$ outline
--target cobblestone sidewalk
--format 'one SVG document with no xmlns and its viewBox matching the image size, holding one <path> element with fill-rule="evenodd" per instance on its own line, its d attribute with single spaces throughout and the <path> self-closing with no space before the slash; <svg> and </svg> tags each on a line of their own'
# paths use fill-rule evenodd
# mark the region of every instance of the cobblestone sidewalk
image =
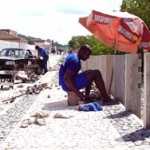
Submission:
<svg viewBox="0 0 150 150">
<path fill-rule="evenodd" d="M 112 106 L 105 106 L 103 111 L 95 112 L 79 112 L 75 106 L 67 106 L 67 100 L 66 93 L 62 91 L 58 85 L 57 80 L 57 70 L 53 75 L 51 83 L 51 88 L 45 90 L 40 93 L 38 97 L 30 108 L 5 141 L 1 146 L 1 150 L 107 150 L 111 149 L 116 150 L 146 150 L 150 149 L 150 130 L 144 130 L 141 125 L 139 121 L 132 113 L 126 112 L 121 104 Z M 39 111 L 44 111 L 49 113 L 50 115 L 46 120 L 46 125 L 40 126 L 36 124 L 32 124 L 25 128 L 20 127 L 22 120 L 30 118 L 30 116 Z M 60 118 L 54 118 L 54 115 L 57 113 L 69 118 L 68 119 Z"/>
</svg>

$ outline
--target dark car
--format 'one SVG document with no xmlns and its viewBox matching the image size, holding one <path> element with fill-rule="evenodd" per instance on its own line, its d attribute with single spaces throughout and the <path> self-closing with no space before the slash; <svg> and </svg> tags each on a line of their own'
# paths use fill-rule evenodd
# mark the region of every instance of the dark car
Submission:
<svg viewBox="0 0 150 150">
<path fill-rule="evenodd" d="M 24 70 L 25 68 L 28 64 L 28 59 L 33 58 L 32 53 L 30 53 L 31 51 L 30 52 L 27 50 L 19 48 L 4 48 L 6 49 L 2 49 L 0 52 L 0 70 L 14 70 L 16 71 L 20 70 Z"/>
<path fill-rule="evenodd" d="M 32 69 L 32 65 L 34 65 L 34 69 L 36 73 L 39 69 L 39 65 L 35 57 L 36 56 L 33 56 L 31 51 L 29 50 L 24 49 L 20 48 L 5 48 L 0 51 L 0 71 L 27 71 L 29 68 Z"/>
</svg>

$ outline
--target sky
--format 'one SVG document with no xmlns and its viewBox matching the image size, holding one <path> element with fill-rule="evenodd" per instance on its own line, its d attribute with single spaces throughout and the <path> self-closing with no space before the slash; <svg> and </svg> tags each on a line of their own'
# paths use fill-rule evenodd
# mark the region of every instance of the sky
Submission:
<svg viewBox="0 0 150 150">
<path fill-rule="evenodd" d="M 81 25 L 78 21 L 80 17 L 84 17 L 88 16 L 91 12 L 92 10 L 101 11 L 112 11 L 114 10 L 119 11 L 122 0 L 0 0 L 0 19 L 1 21 L 0 25 L 0 29 L 10 29 L 15 31 L 19 34 L 24 34 L 22 35 L 30 36 L 43 39 L 50 39 L 61 44 L 67 44 L 69 40 L 71 40 L 72 36 L 77 36 L 84 35 L 82 36 L 91 35 L 91 33 Z"/>
</svg>

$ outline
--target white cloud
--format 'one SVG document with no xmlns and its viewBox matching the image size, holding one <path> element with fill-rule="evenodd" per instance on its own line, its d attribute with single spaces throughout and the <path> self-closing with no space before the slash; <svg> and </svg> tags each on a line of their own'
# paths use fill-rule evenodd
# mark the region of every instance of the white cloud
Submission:
<svg viewBox="0 0 150 150">
<path fill-rule="evenodd" d="M 79 17 L 83 17 L 89 15 L 92 9 L 99 11 L 104 10 L 119 10 L 121 3 L 122 0 L 102 0 L 104 1 L 96 0 L 41 0 L 11 0 L 13 1 L 7 0 L 0 0 L 0 18 L 1 22 L 0 27 L 2 29 L 8 29 L 8 28 L 16 31 L 19 33 L 29 36 L 38 37 L 44 39 L 52 39 L 62 44 L 67 44 L 69 40 L 70 40 L 72 36 L 81 35 L 85 35 L 90 34 L 86 29 L 81 26 L 78 22 Z"/>
</svg>

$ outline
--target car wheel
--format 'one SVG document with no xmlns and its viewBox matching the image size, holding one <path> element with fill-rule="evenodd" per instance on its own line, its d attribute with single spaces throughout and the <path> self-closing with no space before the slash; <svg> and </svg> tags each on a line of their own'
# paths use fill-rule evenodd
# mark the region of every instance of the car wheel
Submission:
<svg viewBox="0 0 150 150">
<path fill-rule="evenodd" d="M 17 70 L 20 71 L 24 71 L 25 69 L 25 68 L 24 64 L 20 64 L 22 65 L 19 65 Z"/>
<path fill-rule="evenodd" d="M 42 69 L 41 68 L 37 68 L 35 71 L 36 76 L 37 75 L 41 75 L 42 73 Z"/>
</svg>

